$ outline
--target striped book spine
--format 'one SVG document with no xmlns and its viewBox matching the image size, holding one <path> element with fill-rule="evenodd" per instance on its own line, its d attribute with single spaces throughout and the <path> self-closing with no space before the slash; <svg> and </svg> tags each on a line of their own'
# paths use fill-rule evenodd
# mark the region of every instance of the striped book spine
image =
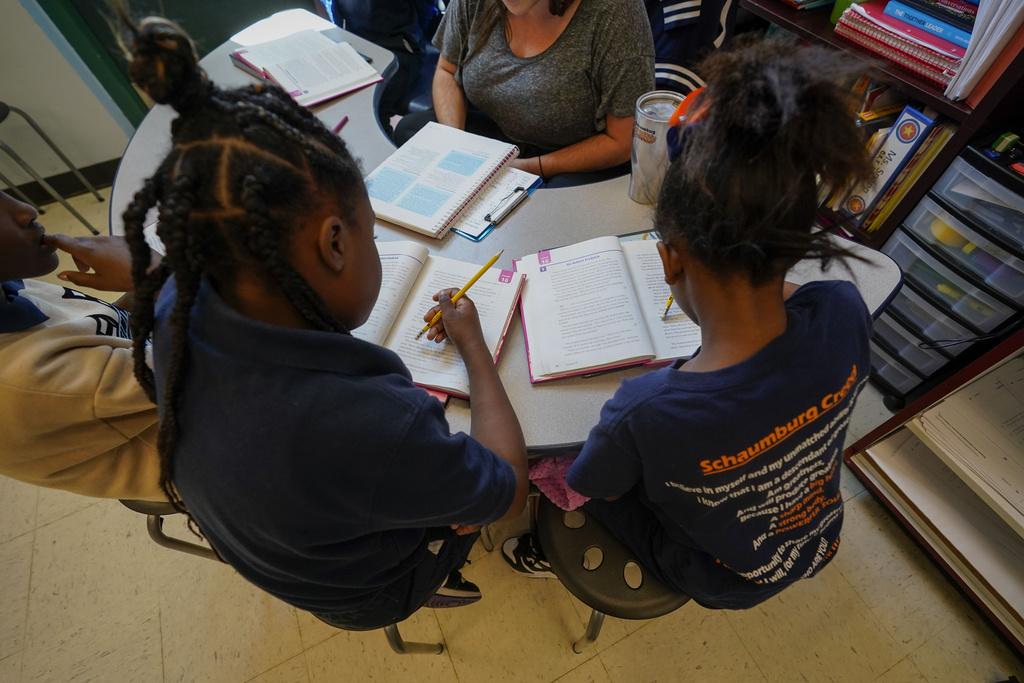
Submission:
<svg viewBox="0 0 1024 683">
<path fill-rule="evenodd" d="M 901 67 L 906 69 L 943 87 L 948 84 L 960 66 L 960 60 L 951 59 L 937 52 L 911 42 L 872 23 L 863 19 L 855 13 L 848 11 L 842 15 L 835 31 L 837 35 L 866 49 Z"/>
</svg>

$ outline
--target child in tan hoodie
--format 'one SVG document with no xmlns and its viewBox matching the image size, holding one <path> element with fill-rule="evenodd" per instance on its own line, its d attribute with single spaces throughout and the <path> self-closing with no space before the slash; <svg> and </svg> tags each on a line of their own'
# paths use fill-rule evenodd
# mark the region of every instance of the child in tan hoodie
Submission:
<svg viewBox="0 0 1024 683">
<path fill-rule="evenodd" d="M 0 192 L 0 347 L 0 474 L 33 484 L 97 497 L 166 500 L 159 484 L 159 461 L 156 447 L 157 411 L 134 377 L 129 313 L 123 308 L 130 293 L 113 305 L 75 290 L 29 279 L 50 273 L 59 266 L 57 248 L 72 253 L 81 272 L 60 273 L 61 280 L 105 290 L 130 291 L 130 255 L 121 238 L 77 238 L 46 234 L 33 208 Z"/>
</svg>

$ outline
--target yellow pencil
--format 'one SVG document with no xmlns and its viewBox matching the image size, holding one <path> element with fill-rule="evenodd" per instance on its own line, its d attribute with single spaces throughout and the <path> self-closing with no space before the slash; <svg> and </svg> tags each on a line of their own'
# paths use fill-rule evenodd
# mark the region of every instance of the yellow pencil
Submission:
<svg viewBox="0 0 1024 683">
<path fill-rule="evenodd" d="M 494 264 L 503 253 L 503 250 L 488 261 L 451 299 L 452 304 L 456 303 L 483 274 Z M 440 309 L 416 336 L 417 340 L 442 318 Z"/>
<path fill-rule="evenodd" d="M 663 321 L 667 317 L 674 300 L 674 298 L 671 293 L 667 301 L 665 310 L 662 316 Z"/>
</svg>

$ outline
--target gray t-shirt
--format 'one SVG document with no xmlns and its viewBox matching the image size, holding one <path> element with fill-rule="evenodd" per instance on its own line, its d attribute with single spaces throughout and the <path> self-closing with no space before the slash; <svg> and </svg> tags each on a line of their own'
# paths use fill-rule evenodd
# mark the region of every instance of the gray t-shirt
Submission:
<svg viewBox="0 0 1024 683">
<path fill-rule="evenodd" d="M 571 145 L 605 130 L 605 116 L 632 117 L 638 97 L 654 89 L 654 48 L 650 26 L 641 0 L 583 0 L 563 32 L 547 50 L 530 58 L 520 58 L 510 51 L 500 20 L 483 48 L 466 63 L 462 63 L 480 39 L 470 31 L 486 0 L 451 0 L 433 42 L 446 60 L 460 67 L 455 76 L 470 102 L 490 117 L 513 142 L 530 144 L 551 151 Z"/>
</svg>

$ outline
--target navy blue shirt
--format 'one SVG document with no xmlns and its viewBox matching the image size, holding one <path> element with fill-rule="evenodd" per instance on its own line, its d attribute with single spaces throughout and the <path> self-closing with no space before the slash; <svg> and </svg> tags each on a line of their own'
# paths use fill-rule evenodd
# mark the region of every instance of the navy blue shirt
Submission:
<svg viewBox="0 0 1024 683">
<path fill-rule="evenodd" d="M 343 334 L 288 329 L 251 320 L 233 309 L 205 282 L 192 310 L 189 337 L 191 353 L 188 375 L 176 412 L 181 434 L 174 455 L 174 482 L 182 498 L 217 552 L 251 582 L 298 608 L 324 613 L 358 610 L 383 589 L 409 575 L 429 551 L 426 545 L 454 524 L 485 524 L 499 519 L 513 503 L 516 476 L 510 466 L 465 433 L 450 434 L 441 403 L 414 385 L 402 361 L 391 351 Z M 167 416 L 162 393 L 167 383 L 170 343 L 169 317 L 177 293 L 173 280 L 165 286 L 157 305 L 154 357 L 161 420 Z"/>
<path fill-rule="evenodd" d="M 7 301 L 5 305 L 0 307 L 0 333 L 17 332 L 31 328 L 48 320 L 48 316 L 44 314 L 29 300 L 18 294 L 24 287 L 23 281 L 19 280 L 1 282 L 3 294 Z"/>
<path fill-rule="evenodd" d="M 581 453 L 568 472 L 567 481 L 574 490 L 594 498 L 613 498 L 639 486 L 639 499 L 660 521 L 666 540 L 660 552 L 659 570 L 669 582 L 709 607 L 748 608 L 798 579 L 813 575 L 832 558 L 838 546 L 844 510 L 839 489 L 841 450 L 854 401 L 869 372 L 870 317 L 856 288 L 848 282 L 817 282 L 804 285 L 787 300 L 787 330 L 759 352 L 739 364 L 711 372 L 685 372 L 675 366 L 627 380 L 605 406 Z"/>
</svg>

